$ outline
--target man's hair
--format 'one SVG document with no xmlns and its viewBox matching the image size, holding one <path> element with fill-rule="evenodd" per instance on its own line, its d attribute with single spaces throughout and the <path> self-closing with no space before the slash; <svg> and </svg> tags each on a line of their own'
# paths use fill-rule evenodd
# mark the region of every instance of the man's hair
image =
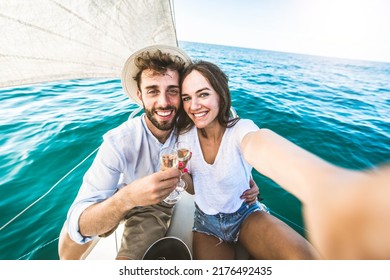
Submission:
<svg viewBox="0 0 390 280">
<path fill-rule="evenodd" d="M 154 72 L 154 74 L 159 74 L 163 75 L 169 70 L 178 71 L 180 76 L 183 71 L 185 66 L 185 61 L 181 57 L 167 53 L 164 53 L 158 50 L 154 52 L 145 51 L 141 53 L 136 57 L 134 62 L 139 71 L 135 77 L 133 77 L 137 84 L 138 89 L 141 90 L 140 86 L 141 82 L 141 75 L 144 70 L 148 69 Z"/>
</svg>

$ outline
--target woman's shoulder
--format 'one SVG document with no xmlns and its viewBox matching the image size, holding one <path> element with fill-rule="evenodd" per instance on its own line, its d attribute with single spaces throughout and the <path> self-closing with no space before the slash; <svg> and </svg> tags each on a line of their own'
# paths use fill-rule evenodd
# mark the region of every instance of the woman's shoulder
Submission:
<svg viewBox="0 0 390 280">
<path fill-rule="evenodd" d="M 239 129 L 246 129 L 246 128 L 250 129 L 254 129 L 258 130 L 259 129 L 258 125 L 254 123 L 255 122 L 250 119 L 239 119 L 238 122 L 232 127 L 235 127 Z"/>
<path fill-rule="evenodd" d="M 231 135 L 236 139 L 238 143 L 242 143 L 241 142 L 245 135 L 251 132 L 257 131 L 260 129 L 259 128 L 252 120 L 248 119 L 240 119 L 234 126 L 230 128 L 231 132 Z"/>
</svg>

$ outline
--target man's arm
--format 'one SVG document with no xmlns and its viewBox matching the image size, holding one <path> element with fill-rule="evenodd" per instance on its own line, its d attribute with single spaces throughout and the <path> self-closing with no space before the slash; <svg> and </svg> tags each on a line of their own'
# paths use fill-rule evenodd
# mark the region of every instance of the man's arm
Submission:
<svg viewBox="0 0 390 280">
<path fill-rule="evenodd" d="M 80 233 L 84 236 L 93 236 L 103 234 L 109 231 L 117 225 L 131 209 L 137 206 L 145 206 L 159 203 L 161 201 L 173 191 L 179 179 L 180 171 L 177 169 L 167 169 L 136 180 L 120 189 L 111 197 L 101 202 L 92 205 L 85 209 L 81 215 L 79 221 L 79 225 Z"/>
</svg>

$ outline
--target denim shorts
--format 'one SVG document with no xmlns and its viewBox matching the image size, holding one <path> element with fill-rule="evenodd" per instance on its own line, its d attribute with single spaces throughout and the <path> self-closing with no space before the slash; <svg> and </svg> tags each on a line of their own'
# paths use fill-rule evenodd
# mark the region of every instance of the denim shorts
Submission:
<svg viewBox="0 0 390 280">
<path fill-rule="evenodd" d="M 251 205 L 244 202 L 241 206 L 236 212 L 232 213 L 220 213 L 213 215 L 209 215 L 200 210 L 198 206 L 195 204 L 194 222 L 193 231 L 217 237 L 221 242 L 236 243 L 238 240 L 239 233 L 241 225 L 248 216 L 254 212 L 259 211 L 264 211 L 269 212 L 267 208 L 264 204 L 257 202 Z"/>
</svg>

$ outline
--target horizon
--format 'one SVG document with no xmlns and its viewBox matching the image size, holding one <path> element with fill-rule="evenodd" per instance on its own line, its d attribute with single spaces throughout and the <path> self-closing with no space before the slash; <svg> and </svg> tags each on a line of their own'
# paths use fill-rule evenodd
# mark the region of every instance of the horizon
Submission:
<svg viewBox="0 0 390 280">
<path fill-rule="evenodd" d="M 390 18 L 387 14 L 390 9 L 390 1 L 382 0 L 316 0 L 312 1 L 304 0 L 261 0 L 257 1 L 245 0 L 240 1 L 228 0 L 215 0 L 211 1 L 203 0 L 182 0 L 173 2 L 173 6 L 177 36 L 178 41 L 185 41 L 272 51 L 365 61 L 390 63 Z"/>
<path fill-rule="evenodd" d="M 369 59 L 357 58 L 350 58 L 325 55 L 315 54 L 311 54 L 295 52 L 287 51 L 283 51 L 267 49 L 254 48 L 250 47 L 237 46 L 233 45 L 228 45 L 213 43 L 203 42 L 199 42 L 183 40 L 178 40 L 178 42 L 180 47 L 180 42 L 188 43 L 193 44 L 202 44 L 214 46 L 228 47 L 245 49 L 259 51 L 271 52 L 287 54 L 296 55 L 311 56 L 319 58 L 333 59 L 340 60 L 352 61 L 356 62 L 375 63 L 386 64 L 390 64 L 390 61 L 368 60 Z"/>
</svg>

